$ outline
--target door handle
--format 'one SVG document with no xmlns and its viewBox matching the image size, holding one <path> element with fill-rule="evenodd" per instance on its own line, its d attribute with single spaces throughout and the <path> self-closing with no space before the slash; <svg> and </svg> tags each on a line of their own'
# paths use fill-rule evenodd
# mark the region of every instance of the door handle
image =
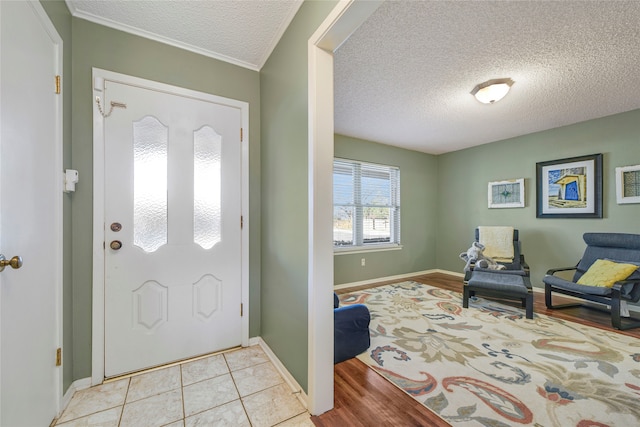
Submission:
<svg viewBox="0 0 640 427">
<path fill-rule="evenodd" d="M 0 272 L 1 272 L 8 266 L 12 267 L 13 269 L 17 269 L 21 267 L 23 265 L 23 261 L 21 257 L 19 256 L 15 256 L 13 257 L 9 260 L 7 260 L 3 254 L 0 254 Z"/>
<path fill-rule="evenodd" d="M 113 250 L 119 250 L 122 246 L 122 242 L 118 240 L 115 240 L 110 242 L 110 248 Z"/>
</svg>

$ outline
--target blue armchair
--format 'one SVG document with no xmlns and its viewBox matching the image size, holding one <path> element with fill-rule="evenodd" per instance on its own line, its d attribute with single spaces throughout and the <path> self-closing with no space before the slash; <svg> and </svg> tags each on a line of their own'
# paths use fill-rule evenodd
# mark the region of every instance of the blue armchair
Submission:
<svg viewBox="0 0 640 427">
<path fill-rule="evenodd" d="M 370 321 L 370 314 L 368 308 L 362 304 L 357 304 L 339 307 L 339 301 L 338 297 L 334 292 L 334 363 L 338 363 L 354 357 L 368 349 L 370 345 L 369 325 Z"/>
</svg>

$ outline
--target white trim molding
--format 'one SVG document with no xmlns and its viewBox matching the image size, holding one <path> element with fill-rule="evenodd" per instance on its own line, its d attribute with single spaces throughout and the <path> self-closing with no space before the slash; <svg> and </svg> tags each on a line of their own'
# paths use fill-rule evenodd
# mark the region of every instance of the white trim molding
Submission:
<svg viewBox="0 0 640 427">
<path fill-rule="evenodd" d="M 89 376 L 75 381 L 71 384 L 65 393 L 62 399 L 61 406 L 60 415 L 66 409 L 70 402 L 75 392 L 86 389 L 90 388 L 92 384 L 92 380 Z"/>
<path fill-rule="evenodd" d="M 64 0 L 72 16 L 81 19 L 151 40 L 208 57 L 255 71 L 260 71 L 277 45 L 281 38 L 303 3 L 303 0 L 294 0 L 290 9 L 287 15 L 271 39 L 267 48 L 258 59 L 256 63 L 245 61 L 207 49 L 178 40 L 173 38 L 164 36 L 135 26 L 126 24 L 88 12 L 78 9 L 74 1 Z"/>
<path fill-rule="evenodd" d="M 308 408 L 308 397 L 300 385 L 277 357 L 264 340 L 260 337 L 252 337 L 249 342 L 249 346 L 259 345 L 265 353 L 292 391 L 292 393 L 296 395 L 301 404 L 306 408 Z"/>
<path fill-rule="evenodd" d="M 370 246 L 346 247 L 334 247 L 334 255 L 338 256 L 341 255 L 346 255 L 362 253 L 382 252 L 387 251 L 402 250 L 404 246 L 395 244 L 389 244 L 387 245 L 374 245 Z"/>
<path fill-rule="evenodd" d="M 333 100 L 333 52 L 381 5 L 382 1 L 364 1 L 342 0 L 334 8 L 313 34 L 308 41 L 308 204 L 308 340 L 308 392 L 309 410 L 312 415 L 319 415 L 333 408 L 333 315 L 331 290 L 333 286 L 333 249 L 332 234 L 333 208 L 332 187 L 334 131 L 333 120 L 334 111 Z"/>
<path fill-rule="evenodd" d="M 463 277 L 464 275 L 443 270 L 432 269 L 430 270 L 425 270 L 416 272 L 408 273 L 397 275 L 384 277 L 380 277 L 372 279 L 335 285 L 333 289 L 338 290 L 350 289 L 350 288 L 368 285 L 386 281 L 400 280 L 412 277 L 434 273 L 438 273 L 439 272 L 458 276 Z"/>
</svg>

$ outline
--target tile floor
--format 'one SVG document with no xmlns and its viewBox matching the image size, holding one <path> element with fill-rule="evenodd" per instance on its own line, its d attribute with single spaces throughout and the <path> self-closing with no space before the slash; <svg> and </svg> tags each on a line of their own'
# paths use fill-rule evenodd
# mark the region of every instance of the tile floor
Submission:
<svg viewBox="0 0 640 427">
<path fill-rule="evenodd" d="M 55 425 L 61 427 L 95 426 L 106 427 L 150 427 L 239 426 L 313 426 L 308 413 L 259 346 L 252 346 L 145 373 L 76 392 L 71 401 Z"/>
</svg>

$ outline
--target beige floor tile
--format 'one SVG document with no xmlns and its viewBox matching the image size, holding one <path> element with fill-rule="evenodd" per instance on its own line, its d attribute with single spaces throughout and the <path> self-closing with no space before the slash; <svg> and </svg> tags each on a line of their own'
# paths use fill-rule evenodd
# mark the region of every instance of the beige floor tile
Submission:
<svg viewBox="0 0 640 427">
<path fill-rule="evenodd" d="M 293 418 L 276 425 L 278 427 L 314 427 L 313 423 L 308 412 L 306 412 Z"/>
<path fill-rule="evenodd" d="M 261 391 L 284 382 L 284 381 L 278 372 L 270 362 L 253 366 L 232 372 L 233 378 L 241 397 L 247 396 L 254 393 Z"/>
<path fill-rule="evenodd" d="M 129 383 L 129 379 L 124 379 L 81 390 L 76 392 L 58 422 L 62 423 L 119 406 L 123 405 Z"/>
<path fill-rule="evenodd" d="M 228 364 L 231 371 L 242 369 L 255 365 L 264 363 L 270 361 L 259 345 L 249 347 L 243 348 L 239 350 L 224 353 L 224 356 Z"/>
<path fill-rule="evenodd" d="M 62 415 L 57 425 L 61 427 L 119 427 L 185 427 L 208 426 L 242 426 L 269 427 L 277 425 L 288 427 L 313 427 L 309 415 L 259 346 L 253 346 L 172 367 L 150 372 L 77 392 Z"/>
<path fill-rule="evenodd" d="M 182 365 L 182 376 L 183 386 L 189 385 L 194 383 L 221 375 L 229 373 L 228 367 L 223 355 L 221 354 L 195 361 L 186 363 Z"/>
<path fill-rule="evenodd" d="M 226 374 L 211 379 L 192 384 L 183 388 L 185 417 L 187 417 L 224 404 L 240 398 L 238 394 L 230 374 Z"/>
<path fill-rule="evenodd" d="M 251 422 L 253 427 L 269 427 L 290 419 L 305 412 L 305 409 L 286 384 L 279 385 L 243 398 L 242 398 L 247 414 Z"/>
<path fill-rule="evenodd" d="M 206 427 L 210 426 L 223 427 L 251 427 L 240 399 L 223 405 L 187 418 L 185 420 L 185 427 Z"/>
<path fill-rule="evenodd" d="M 122 407 L 118 407 L 96 413 L 67 422 L 61 424 L 59 423 L 55 426 L 64 427 L 118 427 L 122 410 Z"/>
<path fill-rule="evenodd" d="M 167 392 L 126 404 L 123 411 L 120 427 L 157 427 L 176 422 L 183 418 L 182 394 L 180 389 Z"/>
<path fill-rule="evenodd" d="M 153 371 L 131 377 L 129 389 L 126 400 L 127 403 L 135 401 L 180 388 L 181 386 L 180 369 L 179 365 L 167 368 Z"/>
</svg>

